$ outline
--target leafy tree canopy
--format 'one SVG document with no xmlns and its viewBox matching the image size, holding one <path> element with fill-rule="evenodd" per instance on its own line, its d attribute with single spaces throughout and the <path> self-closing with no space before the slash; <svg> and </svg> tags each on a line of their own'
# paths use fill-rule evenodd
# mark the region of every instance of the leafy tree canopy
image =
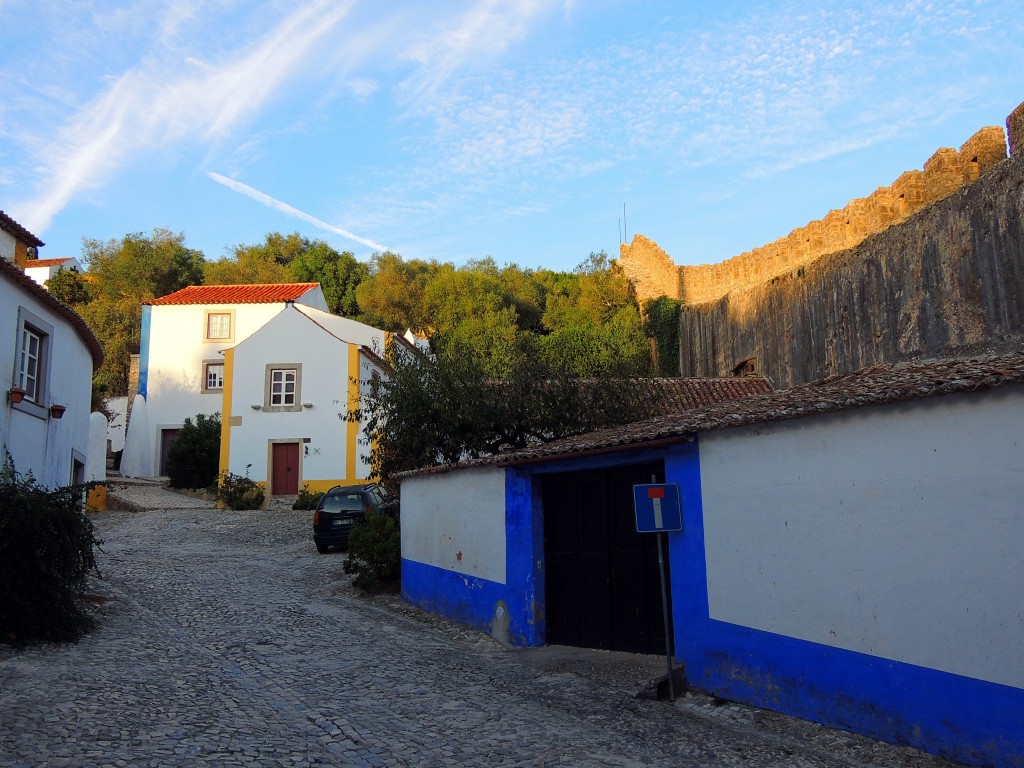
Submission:
<svg viewBox="0 0 1024 768">
<path fill-rule="evenodd" d="M 410 353 L 390 355 L 395 363 L 387 378 L 374 378 L 360 408 L 349 417 L 366 419 L 371 448 L 370 458 L 376 474 L 386 480 L 397 472 L 520 448 L 605 427 L 638 420 L 650 413 L 651 391 L 637 386 L 620 365 L 604 368 L 585 347 L 557 357 L 544 348 L 535 334 L 519 333 L 507 348 L 507 364 L 496 378 L 491 359 L 449 338 L 434 357 Z M 582 381 L 570 364 L 578 357 L 587 358 L 592 377 Z M 587 341 L 564 337 L 564 343 L 584 345 Z"/>
</svg>

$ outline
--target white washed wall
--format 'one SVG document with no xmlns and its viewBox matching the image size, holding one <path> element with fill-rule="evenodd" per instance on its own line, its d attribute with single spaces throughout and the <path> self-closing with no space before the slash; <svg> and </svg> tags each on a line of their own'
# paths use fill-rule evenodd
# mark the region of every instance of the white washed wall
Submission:
<svg viewBox="0 0 1024 768">
<path fill-rule="evenodd" d="M 288 309 L 276 316 L 262 328 L 235 348 L 232 381 L 232 415 L 241 418 L 241 424 L 231 427 L 230 472 L 244 474 L 248 463 L 250 478 L 261 481 L 268 480 L 268 441 L 309 439 L 302 449 L 300 482 L 324 479 L 339 479 L 345 477 L 346 457 L 348 374 L 348 346 L 294 309 Z M 263 404 L 266 364 L 302 363 L 302 373 L 299 400 L 314 407 L 297 412 L 266 412 L 252 409 L 250 405 Z"/>
<path fill-rule="evenodd" d="M 401 532 L 403 558 L 439 568 L 504 584 L 506 580 L 505 470 L 500 468 L 482 468 L 442 474 L 417 476 L 403 480 L 401 490 L 402 521 Z"/>
<path fill-rule="evenodd" d="M 1020 601 L 1024 591 L 1024 452 L 1024 388 L 1009 386 L 987 393 L 951 396 L 711 433 L 700 436 L 700 461 L 710 617 L 721 621 L 1007 685 L 1024 687 L 1024 617 Z"/>
<path fill-rule="evenodd" d="M 222 411 L 222 396 L 220 392 L 202 394 L 203 360 L 223 360 L 222 351 L 233 346 L 250 335 L 285 308 L 285 303 L 279 302 L 268 304 L 229 305 L 182 305 L 152 306 L 151 313 L 147 390 L 147 402 L 154 459 L 151 474 L 156 474 L 158 468 L 161 429 L 180 427 L 186 418 L 201 413 L 208 415 Z M 220 311 L 234 311 L 234 341 L 205 342 L 205 310 Z"/>
<path fill-rule="evenodd" d="M 53 327 L 48 373 L 42 405 L 58 404 L 67 406 L 62 419 L 45 418 L 17 410 L 8 403 L 5 395 L 0 406 L 3 410 L 0 419 L 0 443 L 7 444 L 20 474 L 30 470 L 39 482 L 50 487 L 68 484 L 71 479 L 72 456 L 76 454 L 84 462 L 88 449 L 91 384 L 93 365 L 90 353 L 84 342 L 65 317 L 5 278 L 0 278 L 0 380 L 4 394 L 12 386 L 14 367 L 19 306 L 25 308 Z"/>
</svg>

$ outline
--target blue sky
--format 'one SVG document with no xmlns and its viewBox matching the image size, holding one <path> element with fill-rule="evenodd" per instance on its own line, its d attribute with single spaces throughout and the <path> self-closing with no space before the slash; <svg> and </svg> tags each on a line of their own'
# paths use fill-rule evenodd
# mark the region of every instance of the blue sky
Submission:
<svg viewBox="0 0 1024 768">
<path fill-rule="evenodd" d="M 188 244 L 217 259 L 235 244 L 260 242 L 267 231 L 300 232 L 366 259 L 375 249 L 459 264 L 489 255 L 499 263 L 569 270 L 594 250 L 617 255 L 624 203 L 627 234 L 642 233 L 660 243 L 679 264 L 716 262 L 770 241 L 920 166 L 939 146 L 959 146 L 983 125 L 999 125 L 1024 98 L 1024 15 L 1017 0 L 838 2 L 657 2 L 505 0 L 407 2 L 212 0 L 121 1 L 0 0 L 0 207 L 47 242 L 41 257 L 79 256 L 82 237 L 105 239 L 159 227 L 185 232 Z"/>
</svg>

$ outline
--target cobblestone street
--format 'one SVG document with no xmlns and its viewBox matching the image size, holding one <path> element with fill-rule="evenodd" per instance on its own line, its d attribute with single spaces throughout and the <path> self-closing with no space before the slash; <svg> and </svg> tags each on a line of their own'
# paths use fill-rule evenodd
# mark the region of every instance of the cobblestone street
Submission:
<svg viewBox="0 0 1024 768">
<path fill-rule="evenodd" d="M 308 511 L 224 512 L 209 504 L 154 489 L 166 511 L 104 512 L 93 517 L 102 546 L 99 577 L 92 585 L 100 626 L 76 645 L 0 648 L 0 766 L 343 766 L 861 766 L 933 768 L 952 765 L 934 757 L 767 712 L 688 694 L 673 704 L 635 695 L 664 669 L 664 659 L 562 649 L 510 650 L 471 630 L 419 612 L 392 596 L 364 597 L 351 588 L 340 554 L 318 555 L 312 544 Z"/>
</svg>

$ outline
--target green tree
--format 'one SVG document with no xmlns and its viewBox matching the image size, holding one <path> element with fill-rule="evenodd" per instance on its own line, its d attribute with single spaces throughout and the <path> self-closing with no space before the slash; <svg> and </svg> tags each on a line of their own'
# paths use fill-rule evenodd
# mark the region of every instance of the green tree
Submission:
<svg viewBox="0 0 1024 768">
<path fill-rule="evenodd" d="M 516 449 L 609 426 L 636 421 L 649 414 L 659 394 L 631 379 L 597 365 L 590 367 L 593 375 L 584 381 L 570 368 L 546 354 L 534 333 L 520 333 L 510 352 L 504 374 L 497 379 L 489 368 L 492 362 L 479 357 L 473 350 L 447 341 L 433 357 L 408 353 L 392 354 L 393 367 L 387 376 L 373 380 L 358 409 L 349 418 L 365 418 L 372 448 L 370 456 L 375 473 L 385 481 L 396 472 Z"/>
<path fill-rule="evenodd" d="M 82 275 L 75 270 L 67 269 L 62 269 L 47 281 L 46 287 L 50 294 L 65 304 L 73 308 L 79 305 L 88 303 L 92 298 L 86 281 Z"/>
<path fill-rule="evenodd" d="M 680 318 L 682 302 L 677 299 L 664 296 L 644 302 L 644 322 L 643 329 L 646 336 L 653 340 L 656 351 L 657 374 L 661 376 L 678 376 L 680 365 L 679 360 Z"/>
<path fill-rule="evenodd" d="M 220 413 L 209 416 L 200 413 L 193 420 L 187 416 L 170 448 L 167 461 L 170 487 L 196 489 L 211 487 L 218 477 L 221 433 L 221 424 Z"/>
<path fill-rule="evenodd" d="M 335 314 L 356 318 L 360 313 L 356 292 L 358 285 L 369 276 L 369 267 L 359 262 L 351 252 L 339 252 L 323 241 L 306 242 L 306 247 L 293 258 L 288 267 L 290 278 L 298 282 L 318 282 L 321 286 L 330 311 Z"/>
<path fill-rule="evenodd" d="M 373 326 L 389 331 L 402 332 L 409 328 L 417 330 L 431 328 L 433 321 L 425 312 L 424 301 L 424 288 L 430 277 L 439 267 L 436 263 L 417 260 L 404 261 L 398 254 L 387 252 L 371 257 L 368 277 L 360 282 L 356 290 L 356 296 L 363 321 Z"/>
<path fill-rule="evenodd" d="M 230 254 L 215 261 L 206 262 L 204 270 L 205 284 L 215 285 L 263 284 L 289 282 L 294 281 L 289 266 L 308 247 L 309 243 L 296 232 L 288 235 L 277 233 L 268 233 L 261 244 L 250 245 L 240 244 L 233 247 Z"/>
</svg>

